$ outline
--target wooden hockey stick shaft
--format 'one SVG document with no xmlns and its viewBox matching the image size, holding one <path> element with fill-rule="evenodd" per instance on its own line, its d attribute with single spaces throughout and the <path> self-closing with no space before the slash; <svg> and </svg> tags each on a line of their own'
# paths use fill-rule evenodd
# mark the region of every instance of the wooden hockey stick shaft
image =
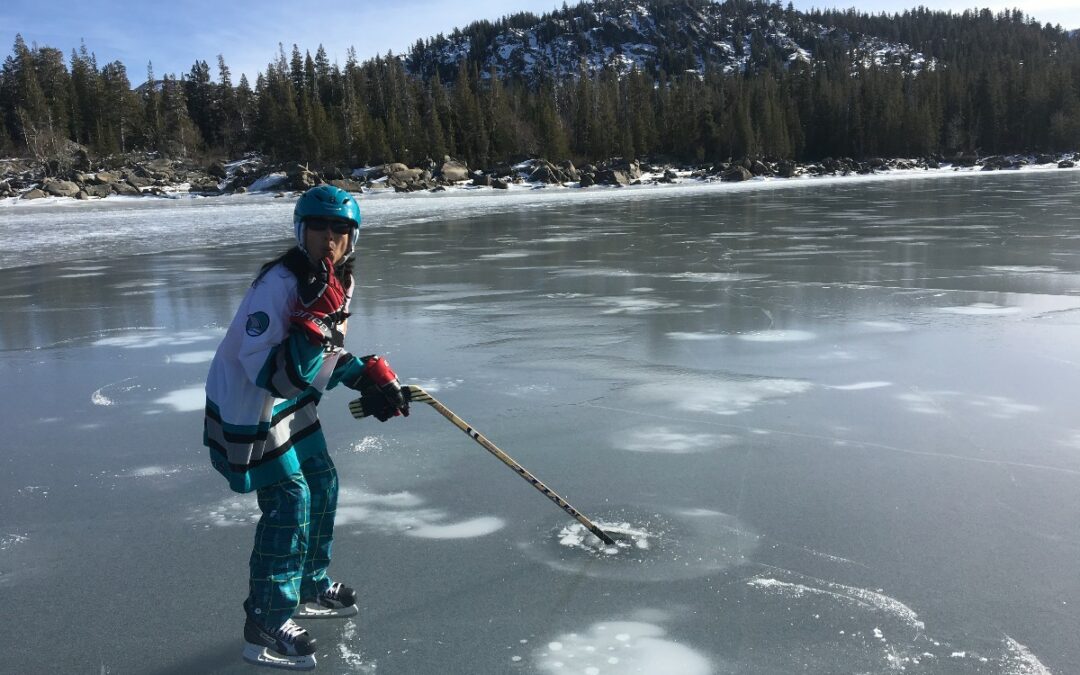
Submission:
<svg viewBox="0 0 1080 675">
<path fill-rule="evenodd" d="M 575 508 L 512 458 L 419 386 L 407 385 L 402 388 L 407 390 L 409 400 L 414 403 L 421 402 L 429 405 L 515 472 L 606 544 L 614 546 L 615 542 L 611 537 Z M 350 410 L 355 418 L 365 417 L 358 398 L 350 403 Z"/>
</svg>

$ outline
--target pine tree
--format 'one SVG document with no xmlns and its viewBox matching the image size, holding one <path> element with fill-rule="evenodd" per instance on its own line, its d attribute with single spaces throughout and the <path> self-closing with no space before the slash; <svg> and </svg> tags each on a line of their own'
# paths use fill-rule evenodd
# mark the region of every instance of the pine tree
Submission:
<svg viewBox="0 0 1080 675">
<path fill-rule="evenodd" d="M 128 79 L 125 66 L 119 61 L 114 61 L 103 67 L 101 74 L 101 83 L 103 134 L 99 142 L 99 149 L 104 152 L 113 153 L 118 151 L 124 153 L 128 151 L 138 137 L 139 119 L 139 106 Z"/>
<path fill-rule="evenodd" d="M 163 131 L 163 122 L 158 85 L 154 75 L 152 62 L 147 63 L 147 78 L 141 88 L 140 93 L 144 124 L 141 136 L 142 146 L 148 149 L 158 148 L 162 145 Z"/>
</svg>

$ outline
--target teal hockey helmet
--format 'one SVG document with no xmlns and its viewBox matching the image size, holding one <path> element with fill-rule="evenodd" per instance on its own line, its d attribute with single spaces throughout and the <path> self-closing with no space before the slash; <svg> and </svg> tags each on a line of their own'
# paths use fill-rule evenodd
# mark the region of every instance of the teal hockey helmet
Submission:
<svg viewBox="0 0 1080 675">
<path fill-rule="evenodd" d="M 356 199 L 346 191 L 330 185 L 319 185 L 304 192 L 296 203 L 294 210 L 294 233 L 301 248 L 304 249 L 304 238 L 303 223 L 306 218 L 328 218 L 351 223 L 352 229 L 350 235 L 349 250 L 350 254 L 354 251 L 361 221 L 361 213 Z"/>
</svg>

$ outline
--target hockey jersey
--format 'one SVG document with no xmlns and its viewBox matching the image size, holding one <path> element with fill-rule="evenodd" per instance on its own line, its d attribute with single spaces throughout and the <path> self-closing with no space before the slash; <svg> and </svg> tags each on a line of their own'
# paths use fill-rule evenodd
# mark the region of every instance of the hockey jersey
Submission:
<svg viewBox="0 0 1080 675">
<path fill-rule="evenodd" d="M 300 465 L 309 457 L 327 451 L 316 408 L 324 392 L 342 382 L 355 382 L 363 369 L 361 361 L 344 351 L 326 352 L 321 346 L 311 344 L 302 333 L 290 329 L 289 315 L 298 301 L 296 277 L 280 262 L 260 277 L 247 292 L 212 361 L 207 380 L 204 438 L 213 466 L 227 479 L 233 491 L 246 493 L 300 474 Z M 346 291 L 345 312 L 351 299 L 352 286 Z"/>
</svg>

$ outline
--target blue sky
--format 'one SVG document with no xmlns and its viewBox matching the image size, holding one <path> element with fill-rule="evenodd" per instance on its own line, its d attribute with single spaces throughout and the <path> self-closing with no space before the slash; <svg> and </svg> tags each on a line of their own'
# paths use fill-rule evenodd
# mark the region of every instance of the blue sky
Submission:
<svg viewBox="0 0 1080 675">
<path fill-rule="evenodd" d="M 57 0 L 44 9 L 36 0 L 4 0 L 0 5 L 0 55 L 9 56 L 17 32 L 28 42 L 62 49 L 67 54 L 83 40 L 101 64 L 119 59 L 126 65 L 132 83 L 144 80 L 147 62 L 152 60 L 157 77 L 165 73 L 186 74 L 196 59 L 208 61 L 215 78 L 217 54 L 223 54 L 236 83 L 243 71 L 252 80 L 276 56 L 278 43 L 284 43 L 287 55 L 294 43 L 313 54 L 321 43 L 331 59 L 343 65 L 349 45 L 355 47 L 361 60 L 392 50 L 400 54 L 419 39 L 450 31 L 479 19 L 495 19 L 521 10 L 541 14 L 562 6 L 562 0 L 400 0 L 377 3 L 368 1 L 325 3 L 307 8 L 295 0 L 263 0 L 254 3 L 241 0 L 180 0 L 172 4 L 153 0 L 101 0 L 97 2 Z M 1080 0 L 1029 0 L 1020 9 L 1042 22 L 1059 23 L 1068 29 L 1080 28 Z M 1014 2 L 878 0 L 856 3 L 865 12 L 898 11 L 921 4 L 935 9 L 959 11 L 982 5 L 997 11 L 1020 4 Z M 854 2 L 839 0 L 795 0 L 798 9 L 854 6 Z"/>
</svg>

